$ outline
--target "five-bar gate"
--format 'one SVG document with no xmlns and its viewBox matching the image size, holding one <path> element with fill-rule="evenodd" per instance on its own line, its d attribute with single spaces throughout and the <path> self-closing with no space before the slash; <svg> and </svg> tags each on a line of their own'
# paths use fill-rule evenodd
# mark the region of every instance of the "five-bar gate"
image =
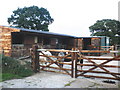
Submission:
<svg viewBox="0 0 120 90">
<path fill-rule="evenodd" d="M 36 46 L 34 47 L 33 48 L 31 53 L 32 63 L 32 67 L 35 72 L 39 72 L 41 70 L 53 72 L 57 72 L 70 75 L 71 77 L 75 77 L 76 78 L 80 76 L 88 77 L 97 78 L 109 79 L 120 80 L 120 72 L 118 70 L 120 67 L 118 63 L 120 60 L 120 55 L 113 57 L 89 57 L 82 55 L 82 51 L 68 50 L 51 49 L 38 49 L 38 47 Z M 62 52 L 67 53 L 63 56 L 58 56 L 59 51 L 60 52 Z M 48 51 L 52 53 L 52 55 L 47 55 L 42 51 Z M 62 59 L 68 59 L 71 61 L 69 62 L 62 62 Z M 41 60 L 41 56 L 44 60 L 45 59 L 48 61 Z M 80 60 L 83 60 L 83 63 L 80 63 Z M 96 52 L 100 53 L 103 51 Z M 91 52 L 93 51 L 89 51 L 87 52 Z M 62 63 L 63 67 L 61 65 Z M 44 62 L 44 66 L 43 64 Z M 44 57 L 46 58 L 43 58 Z"/>
</svg>

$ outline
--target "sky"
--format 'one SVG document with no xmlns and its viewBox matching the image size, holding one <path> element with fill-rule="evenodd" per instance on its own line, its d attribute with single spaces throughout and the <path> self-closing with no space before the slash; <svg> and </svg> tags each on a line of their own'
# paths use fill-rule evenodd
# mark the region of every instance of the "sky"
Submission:
<svg viewBox="0 0 120 90">
<path fill-rule="evenodd" d="M 25 6 L 27 7 L 35 5 L 36 6 L 46 8 L 49 12 L 51 16 L 54 20 L 54 22 L 50 25 L 49 26 L 49 31 L 51 32 L 65 34 L 82 37 L 89 36 L 90 36 L 91 32 L 90 34 L 89 26 L 93 25 L 97 20 L 108 19 L 113 19 L 118 20 L 118 4 L 119 0 L 2 0 L 0 4 L 0 9 L 1 13 L 0 16 L 0 25 L 9 26 L 9 25 L 7 22 L 7 18 L 9 18 L 12 14 L 12 12 L 18 8 L 24 8 Z"/>
</svg>

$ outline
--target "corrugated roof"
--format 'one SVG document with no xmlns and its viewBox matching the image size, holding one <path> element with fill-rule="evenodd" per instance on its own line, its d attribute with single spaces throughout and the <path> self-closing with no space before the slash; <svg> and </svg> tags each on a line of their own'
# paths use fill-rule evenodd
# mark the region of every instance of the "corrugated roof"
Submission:
<svg viewBox="0 0 120 90">
<path fill-rule="evenodd" d="M 38 30 L 28 29 L 15 27 L 11 26 L 13 27 L 9 26 L 3 26 L 6 27 L 18 29 L 21 31 L 26 32 L 38 33 L 43 34 L 49 35 L 62 36 L 66 37 L 79 38 L 100 38 L 105 36 L 95 36 L 83 37 L 79 37 L 65 34 L 55 33 L 46 31 Z"/>
<path fill-rule="evenodd" d="M 90 36 L 88 37 L 76 37 L 79 38 L 102 38 L 99 36 Z"/>
<path fill-rule="evenodd" d="M 20 31 L 24 31 L 24 32 L 33 32 L 33 33 L 47 34 L 47 35 L 65 36 L 66 37 L 78 38 L 76 36 L 68 35 L 66 34 L 53 33 L 54 32 L 42 31 L 42 30 L 25 29 L 26 28 L 10 27 L 10 28 L 16 28 L 16 29 L 19 29 Z M 8 26 L 9 27 L 9 26 Z"/>
</svg>

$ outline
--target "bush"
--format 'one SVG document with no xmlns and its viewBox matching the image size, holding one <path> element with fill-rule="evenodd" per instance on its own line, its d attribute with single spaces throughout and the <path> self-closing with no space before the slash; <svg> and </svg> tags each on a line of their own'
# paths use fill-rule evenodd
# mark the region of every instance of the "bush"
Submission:
<svg viewBox="0 0 120 90">
<path fill-rule="evenodd" d="M 30 66 L 30 63 L 26 63 L 26 65 L 21 65 L 19 61 L 19 60 L 14 59 L 10 57 L 4 56 L 2 58 L 2 71 L 3 75 L 2 74 L 3 78 L 4 81 L 4 79 L 6 76 L 9 77 L 6 75 L 10 75 L 9 74 L 13 76 L 14 74 L 15 76 L 16 77 L 26 77 L 32 75 L 34 73 Z M 4 74 L 5 76 L 4 78 Z"/>
</svg>

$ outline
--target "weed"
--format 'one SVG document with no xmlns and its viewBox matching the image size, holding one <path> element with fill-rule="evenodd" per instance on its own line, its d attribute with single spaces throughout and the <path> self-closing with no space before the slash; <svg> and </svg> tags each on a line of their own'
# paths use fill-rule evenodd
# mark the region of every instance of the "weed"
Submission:
<svg viewBox="0 0 120 90">
<path fill-rule="evenodd" d="M 76 81 L 74 80 L 72 81 L 68 82 L 70 83 L 65 84 L 65 87 L 68 86 L 72 85 L 70 84 Z"/>
<path fill-rule="evenodd" d="M 68 83 L 64 85 L 66 86 L 64 87 L 69 86 L 70 86 L 70 83 Z"/>
</svg>

